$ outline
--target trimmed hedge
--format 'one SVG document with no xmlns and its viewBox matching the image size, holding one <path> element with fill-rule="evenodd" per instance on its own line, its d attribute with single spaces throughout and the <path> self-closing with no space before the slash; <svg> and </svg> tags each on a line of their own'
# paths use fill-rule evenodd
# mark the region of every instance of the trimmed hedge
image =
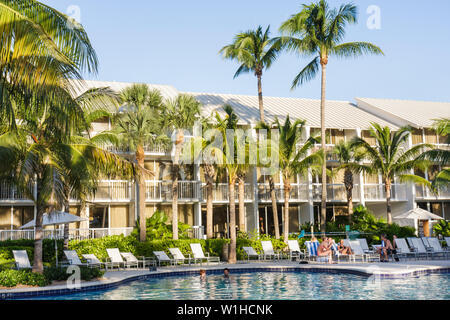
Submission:
<svg viewBox="0 0 450 320">
<path fill-rule="evenodd" d="M 0 272 L 0 286 L 9 287 L 14 287 L 20 284 L 24 285 L 37 286 L 41 287 L 50 284 L 50 282 L 45 275 L 32 272 L 28 270 L 5 270 Z"/>
<path fill-rule="evenodd" d="M 50 267 L 44 269 L 44 276 L 50 281 L 64 281 L 68 279 L 72 274 L 67 273 L 67 267 Z M 98 268 L 92 268 L 80 266 L 80 274 L 81 280 L 89 281 L 93 279 L 99 278 L 103 276 L 104 272 Z"/>
</svg>

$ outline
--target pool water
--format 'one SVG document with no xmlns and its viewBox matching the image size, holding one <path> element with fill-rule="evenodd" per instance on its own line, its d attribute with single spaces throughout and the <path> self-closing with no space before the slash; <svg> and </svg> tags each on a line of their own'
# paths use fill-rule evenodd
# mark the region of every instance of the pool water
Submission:
<svg viewBox="0 0 450 320">
<path fill-rule="evenodd" d="M 337 299 L 356 300 L 360 299 L 401 300 L 405 299 L 414 300 L 449 300 L 450 273 L 423 275 L 419 277 L 407 277 L 403 279 L 375 279 L 349 274 L 338 274 L 295 272 L 254 272 L 231 274 L 228 280 L 222 275 L 207 275 L 206 279 L 202 281 L 198 275 L 186 276 L 175 276 L 135 281 L 122 285 L 116 288 L 100 291 L 79 293 L 54 297 L 44 297 L 40 299 L 77 300 L 205 300 L 300 300 Z"/>
</svg>

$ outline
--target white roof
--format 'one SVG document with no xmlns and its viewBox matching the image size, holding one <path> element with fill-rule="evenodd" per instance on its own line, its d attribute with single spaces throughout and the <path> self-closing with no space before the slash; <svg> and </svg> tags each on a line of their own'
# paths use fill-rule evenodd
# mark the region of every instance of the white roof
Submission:
<svg viewBox="0 0 450 320">
<path fill-rule="evenodd" d="M 76 94 L 80 94 L 90 89 L 95 88 L 108 87 L 112 90 L 118 93 L 124 89 L 133 85 L 135 83 L 127 82 L 103 81 L 83 80 L 82 82 L 78 81 L 78 86 Z M 163 85 L 147 84 L 150 89 L 156 89 L 160 91 L 164 99 L 171 99 L 176 97 L 179 93 L 173 86 L 167 85 Z"/>
<path fill-rule="evenodd" d="M 272 122 L 277 116 L 281 121 L 288 115 L 293 119 L 301 119 L 306 120 L 306 124 L 311 127 L 320 127 L 320 100 L 295 98 L 263 97 L 264 104 L 265 118 L 266 122 Z M 225 103 L 231 105 L 242 122 L 247 124 L 259 122 L 259 105 L 257 96 L 222 94 L 185 92 L 196 97 L 197 100 L 203 104 L 203 116 L 210 116 L 211 112 L 218 111 L 222 116 L 224 113 L 222 107 Z M 337 101 L 327 100 L 326 105 L 326 127 L 338 129 L 351 129 L 360 128 L 365 129 L 371 127 L 371 122 L 376 122 L 384 126 L 388 126 L 393 129 L 398 129 L 397 126 L 363 110 L 358 108 L 349 101 Z"/>
<path fill-rule="evenodd" d="M 450 118 L 450 102 L 437 102 L 423 101 L 403 100 L 387 99 L 365 98 L 356 98 L 359 107 L 377 114 L 392 121 L 401 126 L 406 125 L 410 125 L 417 128 L 432 127 L 433 123 L 433 119 L 446 118 Z"/>
</svg>

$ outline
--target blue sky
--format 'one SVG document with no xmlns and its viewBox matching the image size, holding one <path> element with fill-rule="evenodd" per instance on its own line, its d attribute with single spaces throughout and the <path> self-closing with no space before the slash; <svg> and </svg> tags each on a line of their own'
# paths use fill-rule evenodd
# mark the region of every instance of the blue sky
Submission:
<svg viewBox="0 0 450 320">
<path fill-rule="evenodd" d="M 277 35 L 278 26 L 292 14 L 298 12 L 302 3 L 309 3 L 309 0 L 229 0 L 225 1 L 207 0 L 167 0 L 163 1 L 135 0 L 124 1 L 114 0 L 43 0 L 43 2 L 73 16 L 70 6 L 78 6 L 81 21 L 88 33 L 100 60 L 99 74 L 95 79 L 109 81 L 142 82 L 172 85 L 182 91 L 246 94 L 256 95 L 256 79 L 251 74 L 232 79 L 238 64 L 222 59 L 218 52 L 225 45 L 229 44 L 236 33 L 257 27 L 271 25 L 272 36 Z M 441 101 L 450 101 L 450 18 L 450 0 L 421 1 L 415 0 L 358 0 L 359 23 L 348 28 L 346 41 L 368 41 L 380 46 L 385 53 L 385 57 L 369 56 L 351 60 L 331 59 L 328 68 L 327 98 L 337 100 L 352 100 L 356 97 L 390 98 Z M 263 93 L 267 96 L 320 98 L 320 82 L 318 78 L 294 91 L 289 90 L 295 76 L 310 60 L 285 52 L 263 76 Z M 366 11 L 371 4 L 380 7 L 381 29 L 369 29 L 366 24 L 369 15 Z M 329 0 L 331 7 L 348 1 Z"/>
</svg>

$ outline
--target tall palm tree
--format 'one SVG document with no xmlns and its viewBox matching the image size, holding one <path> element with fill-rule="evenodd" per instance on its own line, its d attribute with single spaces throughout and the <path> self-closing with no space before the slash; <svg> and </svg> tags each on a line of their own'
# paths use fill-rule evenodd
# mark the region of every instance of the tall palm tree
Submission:
<svg viewBox="0 0 450 320">
<path fill-rule="evenodd" d="M 279 131 L 279 142 L 278 146 L 279 160 L 279 167 L 283 178 L 284 192 L 284 212 L 283 235 L 284 240 L 287 244 L 289 231 L 289 203 L 290 193 L 292 188 L 291 183 L 291 179 L 296 175 L 306 176 L 310 168 L 314 171 L 319 170 L 322 162 L 322 156 L 320 151 L 316 153 L 309 154 L 317 140 L 311 137 L 302 145 L 300 144 L 304 130 L 305 121 L 301 120 L 296 120 L 292 123 L 288 115 L 282 125 L 277 118 L 274 123 L 274 128 Z"/>
<path fill-rule="evenodd" d="M 172 163 L 172 217 L 173 239 L 178 240 L 178 183 L 180 168 L 180 158 L 185 138 L 183 130 L 186 129 L 192 128 L 200 116 L 200 103 L 191 95 L 180 94 L 175 98 L 167 101 L 164 106 L 162 117 L 167 126 L 176 132 L 175 143 L 175 150 Z"/>
<path fill-rule="evenodd" d="M 153 144 L 165 141 L 166 138 L 163 132 L 160 122 L 163 100 L 159 91 L 150 89 L 146 84 L 135 84 L 130 87 L 124 89 L 120 94 L 121 101 L 124 105 L 114 119 L 115 126 L 115 130 L 120 140 L 122 145 L 129 147 L 131 151 L 134 151 L 134 158 L 140 170 L 136 171 L 135 181 L 138 186 L 138 204 L 140 236 L 140 241 L 146 241 L 146 219 L 145 200 L 146 188 L 145 181 L 150 172 L 144 168 L 145 159 L 144 146 L 148 144 Z"/>
<path fill-rule="evenodd" d="M 262 87 L 262 76 L 264 71 L 270 68 L 277 57 L 280 50 L 280 45 L 274 42 L 270 35 L 270 26 L 268 26 L 264 32 L 261 25 L 255 30 L 250 30 L 237 34 L 234 39 L 233 43 L 224 47 L 220 51 L 224 58 L 237 61 L 240 65 L 233 78 L 235 78 L 244 73 L 253 72 L 257 79 L 258 98 L 260 117 L 260 122 L 265 123 L 263 98 Z M 273 176 L 269 175 L 269 182 L 273 213 L 275 232 L 277 240 L 280 235 L 279 230 L 277 204 L 274 179 L 273 181 Z M 242 181 L 240 187 L 242 190 Z"/>
<path fill-rule="evenodd" d="M 382 50 L 378 47 L 368 42 L 351 42 L 343 43 L 347 24 L 353 24 L 357 22 L 357 7 L 352 4 L 343 4 L 337 9 L 331 9 L 326 0 L 320 0 L 308 5 L 303 5 L 302 10 L 298 13 L 293 15 L 286 21 L 282 23 L 280 30 L 284 35 L 276 40 L 277 42 L 288 50 L 307 56 L 314 56 L 313 60 L 306 65 L 295 78 L 292 84 L 292 89 L 314 78 L 321 67 L 321 147 L 323 151 L 324 159 L 326 159 L 326 152 L 325 148 L 326 140 L 325 126 L 326 90 L 326 70 L 330 56 L 334 56 L 343 58 L 356 57 L 365 54 L 383 54 Z M 321 230 L 325 232 L 326 224 L 326 161 L 324 161 L 322 171 L 321 225 Z"/>
<path fill-rule="evenodd" d="M 238 141 L 236 135 L 231 136 L 227 134 L 227 130 L 232 130 L 236 133 L 238 118 L 231 106 L 225 104 L 224 109 L 226 116 L 223 118 L 216 112 L 216 127 L 221 133 L 223 137 L 223 157 L 222 166 L 220 167 L 221 171 L 226 173 L 228 182 L 229 198 L 229 215 L 230 213 L 229 224 L 230 242 L 228 254 L 228 263 L 236 263 L 236 219 L 235 196 L 235 186 L 241 167 L 237 160 L 237 145 Z"/>
<path fill-rule="evenodd" d="M 411 128 L 407 127 L 401 127 L 398 131 L 392 132 L 389 127 L 381 127 L 378 123 L 373 123 L 369 131 L 371 136 L 376 140 L 376 146 L 372 146 L 363 139 L 359 137 L 355 137 L 352 142 L 352 146 L 356 148 L 360 148 L 372 171 L 381 175 L 385 189 L 386 197 L 387 221 L 390 225 L 392 221 L 391 194 L 392 183 L 397 176 L 401 181 L 428 184 L 428 181 L 421 177 L 410 173 L 414 169 L 425 170 L 429 165 L 429 161 L 420 158 L 421 154 L 432 146 L 428 144 L 420 144 L 404 150 L 410 134 Z"/>
<path fill-rule="evenodd" d="M 337 157 L 339 165 L 337 171 L 343 170 L 344 172 L 343 182 L 345 187 L 346 193 L 348 214 L 349 222 L 351 223 L 353 211 L 353 198 L 354 176 L 363 172 L 371 172 L 371 166 L 362 163 L 363 153 L 352 145 L 351 142 L 346 142 L 342 141 L 335 146 L 333 152 Z"/>
</svg>

